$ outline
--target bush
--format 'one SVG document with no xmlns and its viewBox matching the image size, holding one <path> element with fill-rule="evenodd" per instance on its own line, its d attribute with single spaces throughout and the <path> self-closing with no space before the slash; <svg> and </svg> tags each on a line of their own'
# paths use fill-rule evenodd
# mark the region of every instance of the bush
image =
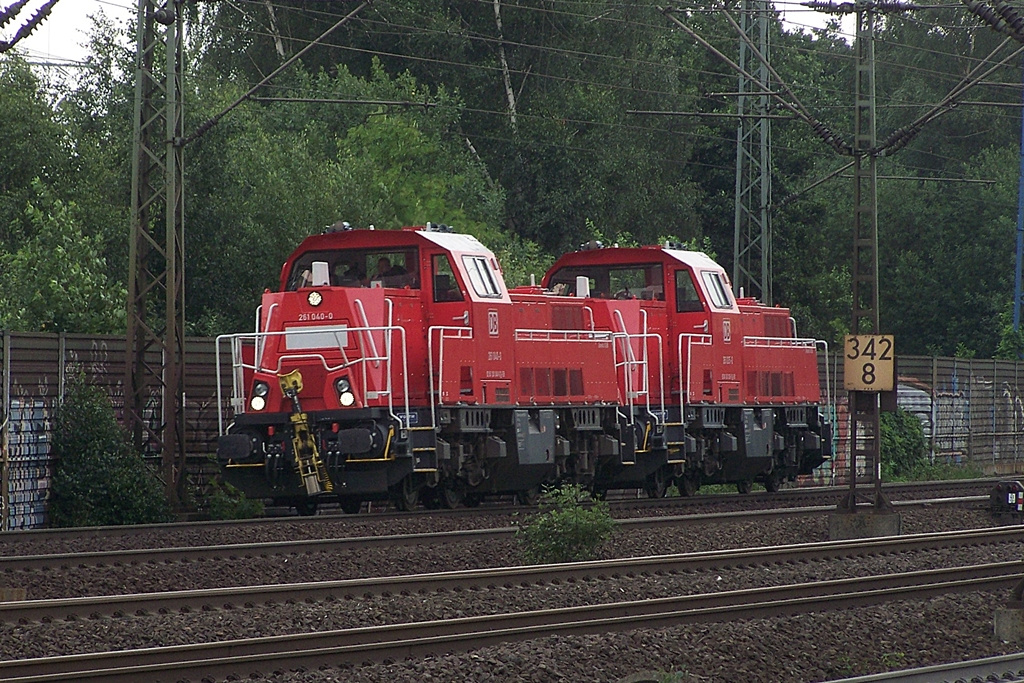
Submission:
<svg viewBox="0 0 1024 683">
<path fill-rule="evenodd" d="M 160 482 L 138 453 L 133 450 L 124 431 L 118 423 L 108 397 L 98 388 L 87 385 L 82 377 L 68 383 L 64 399 L 57 411 L 52 454 L 56 462 L 51 489 L 50 518 L 52 526 L 67 527 L 117 525 L 164 522 L 173 518 Z"/>
<path fill-rule="evenodd" d="M 901 408 L 897 408 L 896 412 L 881 414 L 881 440 L 880 444 L 883 473 L 883 478 L 887 479 L 909 477 L 926 464 L 927 446 L 922 425 L 917 417 Z"/>
<path fill-rule="evenodd" d="M 215 520 L 246 519 L 262 517 L 264 512 L 264 506 L 261 500 L 250 499 L 230 483 L 212 480 L 206 495 L 205 506 L 210 517 Z"/>
<path fill-rule="evenodd" d="M 517 531 L 517 536 L 527 561 L 535 563 L 560 563 L 595 559 L 598 550 L 611 535 L 615 527 L 615 521 L 611 516 L 606 502 L 593 499 L 589 492 L 578 485 L 568 485 L 557 489 L 546 490 L 541 497 L 539 511 L 528 519 Z"/>
</svg>

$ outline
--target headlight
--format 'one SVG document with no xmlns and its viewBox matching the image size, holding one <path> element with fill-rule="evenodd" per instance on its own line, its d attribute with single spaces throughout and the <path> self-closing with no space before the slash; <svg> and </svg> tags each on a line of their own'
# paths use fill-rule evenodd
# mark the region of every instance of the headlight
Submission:
<svg viewBox="0 0 1024 683">
<path fill-rule="evenodd" d="M 250 401 L 250 405 L 253 411 L 261 411 L 265 408 L 266 404 L 266 399 L 262 396 L 253 396 Z"/>
<path fill-rule="evenodd" d="M 346 377 L 340 377 L 335 382 L 335 386 L 341 406 L 346 407 L 352 406 L 355 402 L 355 397 L 351 390 L 351 385 L 350 380 Z"/>
<path fill-rule="evenodd" d="M 269 386 L 266 382 L 260 381 L 256 381 L 253 386 L 253 396 L 258 397 L 265 398 L 269 392 Z"/>
</svg>

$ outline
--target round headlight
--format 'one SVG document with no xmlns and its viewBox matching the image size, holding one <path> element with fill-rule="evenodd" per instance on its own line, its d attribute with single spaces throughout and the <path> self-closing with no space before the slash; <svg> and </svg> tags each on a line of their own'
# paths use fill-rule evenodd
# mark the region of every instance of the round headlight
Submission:
<svg viewBox="0 0 1024 683">
<path fill-rule="evenodd" d="M 264 409 L 266 405 L 266 401 L 264 397 L 256 395 L 251 398 L 250 405 L 253 411 L 260 411 Z"/>
<path fill-rule="evenodd" d="M 351 391 L 351 386 L 349 380 L 343 377 L 336 380 L 336 388 L 339 395 L 343 393 Z"/>
<path fill-rule="evenodd" d="M 353 405 L 355 401 L 355 398 L 353 393 L 349 391 L 340 394 L 339 398 L 340 404 L 344 407 L 349 407 Z"/>
<path fill-rule="evenodd" d="M 254 397 L 266 397 L 269 392 L 269 386 L 266 382 L 260 381 L 255 381 L 253 387 L 253 393 L 252 391 Z"/>
</svg>

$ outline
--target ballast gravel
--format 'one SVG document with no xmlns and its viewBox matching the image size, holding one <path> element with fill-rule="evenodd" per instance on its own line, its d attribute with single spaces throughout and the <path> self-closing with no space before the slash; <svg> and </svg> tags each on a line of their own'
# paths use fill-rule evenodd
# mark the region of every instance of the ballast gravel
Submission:
<svg viewBox="0 0 1024 683">
<path fill-rule="evenodd" d="M 432 658 L 358 667 L 297 672 L 261 672 L 251 680 L 287 683 L 330 681 L 618 681 L 638 672 L 654 672 L 662 681 L 815 681 L 1011 652 L 1017 649 L 992 641 L 992 613 L 1008 596 L 976 593 L 846 611 L 602 635 L 548 638 L 502 645 L 461 654 L 439 652 Z M 307 605 L 280 605 L 187 614 L 103 619 L 0 627 L 0 658 L 11 659 L 100 650 L 159 646 L 465 616 L 804 582 L 889 571 L 995 561 L 1018 556 L 1017 549 L 992 545 L 965 559 L 963 551 L 952 550 L 795 565 L 767 565 L 723 570 L 486 591 L 350 599 Z M 38 578 L 27 572 L 2 577 L 7 585 L 24 578 L 30 597 L 119 594 L 144 591 L 365 577 L 518 564 L 517 547 L 509 543 L 454 543 L 439 548 L 422 546 L 360 552 L 357 558 L 324 553 L 223 562 L 66 569 Z M 605 558 L 748 547 L 828 540 L 824 516 L 619 533 L 604 549 Z M 904 510 L 904 533 L 983 527 L 994 524 L 985 512 L 962 509 Z"/>
</svg>

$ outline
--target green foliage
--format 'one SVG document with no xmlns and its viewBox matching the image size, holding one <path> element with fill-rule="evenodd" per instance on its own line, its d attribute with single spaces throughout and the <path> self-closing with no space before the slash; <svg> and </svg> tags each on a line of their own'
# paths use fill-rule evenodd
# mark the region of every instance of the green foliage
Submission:
<svg viewBox="0 0 1024 683">
<path fill-rule="evenodd" d="M 161 484 L 139 454 L 132 449 L 123 430 L 116 420 L 112 407 L 106 395 L 100 388 L 88 385 L 81 377 L 68 383 L 64 399 L 57 412 L 52 454 L 56 462 L 51 491 L 50 511 L 51 525 L 59 527 L 103 526 L 164 522 L 171 519 L 171 512 L 163 493 Z"/>
<path fill-rule="evenodd" d="M 124 331 L 126 291 L 123 286 L 110 278 L 106 261 L 99 255 L 102 249 L 101 239 L 82 234 L 74 215 L 76 207 L 55 198 L 45 185 L 35 181 L 36 200 L 25 210 L 34 234 L 11 253 L 0 253 L 0 328 L 21 331 L 112 333 Z"/>
<path fill-rule="evenodd" d="M 881 417 L 881 453 L 884 479 L 909 476 L 926 463 L 927 447 L 922 426 L 917 416 L 899 407 L 896 412 L 883 413 Z"/>
<path fill-rule="evenodd" d="M 211 519 L 218 520 L 258 518 L 264 514 L 264 506 L 261 500 L 250 499 L 230 483 L 212 480 L 206 493 L 205 508 Z"/>
<path fill-rule="evenodd" d="M 611 535 L 615 527 L 615 521 L 611 516 L 606 502 L 594 499 L 587 491 L 578 485 L 567 485 L 560 488 L 547 490 L 541 495 L 540 510 L 529 518 L 516 532 L 526 560 L 535 563 L 560 563 L 590 560 L 595 558 L 599 549 Z"/>
</svg>

